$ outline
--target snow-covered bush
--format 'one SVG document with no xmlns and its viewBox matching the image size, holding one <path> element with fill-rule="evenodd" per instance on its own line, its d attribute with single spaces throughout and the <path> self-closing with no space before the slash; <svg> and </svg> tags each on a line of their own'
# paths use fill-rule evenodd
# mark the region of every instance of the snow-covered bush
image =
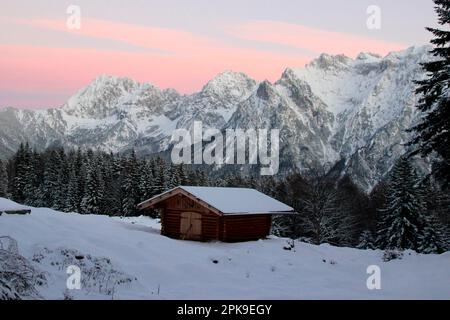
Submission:
<svg viewBox="0 0 450 320">
<path fill-rule="evenodd" d="M 113 296 L 117 289 L 124 286 L 127 287 L 131 286 L 133 282 L 137 280 L 136 278 L 128 275 L 121 271 L 116 269 L 109 258 L 91 256 L 73 249 L 61 248 L 54 250 L 44 248 L 34 254 L 32 260 L 37 263 L 48 269 L 55 269 L 64 273 L 64 275 L 69 266 L 77 266 L 82 270 L 81 281 L 81 290 L 90 293 L 98 294 L 102 295 Z M 71 298 L 69 294 L 64 294 L 65 299 Z"/>
<path fill-rule="evenodd" d="M 403 254 L 401 251 L 397 250 L 386 250 L 383 255 L 383 260 L 384 262 L 388 262 L 392 260 L 401 259 L 402 259 L 403 255 Z"/>
<path fill-rule="evenodd" d="M 19 254 L 17 242 L 11 237 L 2 236 L 0 239 L 0 299 L 33 299 L 40 298 L 36 287 L 46 283 L 46 279 L 45 275 L 34 268 L 31 262 Z"/>
</svg>

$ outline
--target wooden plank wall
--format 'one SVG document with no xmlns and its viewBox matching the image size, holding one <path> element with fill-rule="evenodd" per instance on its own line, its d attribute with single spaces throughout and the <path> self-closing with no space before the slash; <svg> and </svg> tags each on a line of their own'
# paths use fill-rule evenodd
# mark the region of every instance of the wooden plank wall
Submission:
<svg viewBox="0 0 450 320">
<path fill-rule="evenodd" d="M 259 239 L 264 238 L 269 235 L 271 226 L 271 215 L 247 215 L 243 216 L 226 216 L 222 217 L 221 222 L 221 241 L 231 242 L 246 241 Z"/>
<path fill-rule="evenodd" d="M 174 238 L 181 238 L 180 228 L 181 214 L 183 212 L 196 212 L 202 214 L 202 240 L 206 241 L 211 240 L 215 240 L 219 238 L 219 216 L 215 213 L 204 207 L 194 201 L 183 195 L 178 195 L 163 202 L 161 217 L 162 229 L 162 234 Z"/>
</svg>

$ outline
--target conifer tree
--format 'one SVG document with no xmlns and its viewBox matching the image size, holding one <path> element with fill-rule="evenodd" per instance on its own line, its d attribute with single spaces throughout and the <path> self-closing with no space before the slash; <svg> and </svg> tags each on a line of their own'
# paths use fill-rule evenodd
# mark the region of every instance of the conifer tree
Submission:
<svg viewBox="0 0 450 320">
<path fill-rule="evenodd" d="M 426 222 L 425 212 L 426 208 L 422 194 L 418 191 L 419 177 L 407 157 L 402 157 L 396 163 L 392 171 L 387 194 L 386 204 L 384 208 L 380 210 L 381 219 L 378 231 L 377 243 L 380 248 L 391 250 L 398 250 L 407 249 L 418 250 L 420 245 L 421 239 Z"/>
<path fill-rule="evenodd" d="M 139 182 L 139 187 L 141 196 L 140 200 L 142 201 L 146 200 L 150 198 L 154 195 L 153 191 L 155 184 L 155 179 L 153 174 L 153 170 L 152 163 L 149 161 L 144 161 L 141 165 L 140 177 Z"/>
<path fill-rule="evenodd" d="M 123 171 L 124 169 L 123 164 L 120 158 L 116 156 L 111 154 L 111 180 L 108 182 L 108 179 L 106 179 L 107 183 L 109 183 L 109 187 L 108 191 L 110 194 L 110 200 L 109 207 L 113 215 L 122 215 L 122 207 L 123 199 L 124 195 L 122 191 L 123 175 Z"/>
<path fill-rule="evenodd" d="M 101 209 L 101 202 L 102 196 L 100 192 L 100 182 L 98 173 L 98 169 L 92 159 L 86 163 L 86 170 L 85 191 L 81 203 L 81 209 L 82 213 L 89 214 L 101 214 L 100 207 Z"/>
<path fill-rule="evenodd" d="M 31 157 L 31 151 L 28 144 L 20 144 L 19 148 L 17 152 L 12 161 L 13 163 L 14 177 L 12 183 L 12 188 L 11 192 L 14 201 L 21 203 L 26 203 L 28 196 L 32 193 L 31 186 L 34 182 L 32 175 L 33 171 Z"/>
<path fill-rule="evenodd" d="M 155 169 L 156 173 L 155 174 L 155 192 L 157 193 L 161 193 L 168 190 L 169 188 L 170 177 L 170 173 L 168 168 L 166 165 L 165 161 L 160 157 L 159 156 L 156 160 Z"/>
<path fill-rule="evenodd" d="M 420 236 L 420 243 L 418 249 L 419 252 L 427 254 L 434 253 L 441 253 L 445 251 L 448 246 L 445 232 L 445 228 L 439 216 L 443 205 L 445 205 L 442 201 L 442 194 L 433 181 L 429 177 L 421 181 L 421 182 L 418 186 L 421 196 L 424 200 L 426 208 L 425 217 L 426 222 Z"/>
<path fill-rule="evenodd" d="M 55 194 L 53 208 L 60 210 L 64 210 L 66 202 L 67 191 L 69 176 L 69 170 L 66 155 L 64 149 L 60 148 L 57 152 L 59 153 L 59 163 L 57 168 L 58 176 L 57 184 L 56 189 L 53 190 L 54 196 Z"/>
<path fill-rule="evenodd" d="M 423 116 L 421 122 L 411 129 L 417 133 L 410 143 L 416 147 L 414 154 L 419 153 L 426 157 L 433 152 L 437 154 L 438 160 L 433 169 L 435 176 L 441 179 L 444 187 L 450 187 L 450 70 L 450 31 L 448 28 L 450 24 L 450 1 L 446 0 L 434 0 L 435 6 L 435 10 L 438 16 L 438 21 L 440 25 L 445 26 L 447 30 L 431 28 L 426 28 L 435 36 L 431 41 L 435 48 L 431 51 L 435 59 L 422 65 L 428 76 L 427 80 L 417 81 L 418 87 L 416 92 L 420 97 L 417 107 L 421 112 Z"/>
<path fill-rule="evenodd" d="M 45 159 L 46 163 L 44 173 L 44 180 L 41 186 L 40 190 L 40 206 L 44 206 L 56 209 L 60 208 L 61 200 L 61 195 L 58 191 L 60 187 L 60 183 L 62 182 L 60 178 L 61 170 L 61 160 L 60 153 L 56 150 L 51 150 L 46 153 Z"/>
<path fill-rule="evenodd" d="M 69 212 L 78 212 L 80 209 L 80 204 L 82 196 L 80 193 L 79 182 L 79 177 L 76 170 L 75 161 L 70 164 L 69 174 L 69 178 L 67 187 L 67 191 L 65 204 L 64 211 Z"/>
<path fill-rule="evenodd" d="M 169 177 L 168 189 L 172 189 L 181 185 L 181 181 L 180 172 L 178 168 L 178 166 L 171 166 L 169 170 Z"/>
<path fill-rule="evenodd" d="M 6 169 L 6 167 L 2 161 L 1 159 L 0 161 L 0 197 L 7 197 L 8 179 Z"/>
<path fill-rule="evenodd" d="M 362 249 L 376 249 L 375 243 L 372 232 L 368 230 L 364 230 L 361 234 L 359 239 L 359 243 L 357 246 L 357 248 Z"/>
<path fill-rule="evenodd" d="M 137 205 L 139 202 L 140 197 L 139 194 L 139 172 L 138 163 L 134 149 L 128 158 L 124 159 L 124 176 L 122 182 L 122 190 L 124 195 L 123 199 L 122 208 L 123 214 L 128 216 L 133 215 L 137 212 Z"/>
<path fill-rule="evenodd" d="M 187 171 L 186 173 L 186 169 L 184 165 L 185 164 L 181 164 L 177 166 L 178 174 L 178 175 L 180 179 L 180 184 L 184 186 L 188 186 L 191 185 L 191 181 L 190 180 Z"/>
<path fill-rule="evenodd" d="M 419 245 L 416 251 L 426 254 L 436 253 L 439 254 L 445 252 L 448 248 L 448 244 L 444 238 L 444 232 L 442 226 L 436 220 L 434 217 L 427 217 L 426 225 L 425 225 L 423 230 L 420 236 Z"/>
</svg>

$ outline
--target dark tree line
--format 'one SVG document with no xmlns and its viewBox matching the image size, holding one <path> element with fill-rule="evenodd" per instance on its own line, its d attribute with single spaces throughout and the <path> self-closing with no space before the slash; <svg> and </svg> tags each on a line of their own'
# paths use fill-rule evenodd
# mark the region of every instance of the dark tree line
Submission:
<svg viewBox="0 0 450 320">
<path fill-rule="evenodd" d="M 67 152 L 62 149 L 53 149 L 40 153 L 35 152 L 26 144 L 22 144 L 14 157 L 7 162 L 0 162 L 0 196 L 6 196 L 17 202 L 37 207 L 47 207 L 66 212 L 76 212 L 88 214 L 123 215 L 133 215 L 138 214 L 136 208 L 137 204 L 158 194 L 179 185 L 190 185 L 207 184 L 207 177 L 205 173 L 200 171 L 188 170 L 182 165 L 172 165 L 159 157 L 145 160 L 137 158 L 133 150 L 129 155 L 116 155 L 109 153 L 89 150 L 84 152 L 80 150 L 71 150 Z"/>
</svg>

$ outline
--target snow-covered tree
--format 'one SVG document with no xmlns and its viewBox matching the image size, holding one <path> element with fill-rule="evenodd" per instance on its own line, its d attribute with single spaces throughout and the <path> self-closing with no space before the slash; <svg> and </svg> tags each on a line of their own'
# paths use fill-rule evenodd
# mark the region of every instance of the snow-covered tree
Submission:
<svg viewBox="0 0 450 320">
<path fill-rule="evenodd" d="M 79 188 L 79 183 L 78 179 L 79 177 L 76 170 L 75 165 L 76 164 L 72 164 L 70 170 L 69 174 L 69 178 L 67 187 L 67 191 L 65 204 L 64 211 L 69 212 L 77 212 L 80 208 L 80 204 L 82 196 L 81 196 Z"/>
<path fill-rule="evenodd" d="M 438 21 L 440 25 L 444 26 L 447 30 L 431 28 L 426 28 L 435 36 L 431 41 L 435 48 L 430 52 L 437 58 L 422 65 L 428 75 L 428 79 L 416 82 L 419 86 L 416 93 L 421 95 L 417 107 L 421 111 L 423 116 L 421 122 L 412 129 L 418 134 L 410 143 L 416 147 L 416 153 L 421 153 L 424 157 L 435 152 L 439 158 L 437 164 L 433 168 L 435 176 L 441 179 L 445 187 L 450 187 L 450 70 L 450 31 L 448 28 L 450 24 L 450 1 L 446 0 L 434 0 L 436 12 L 438 16 Z"/>
<path fill-rule="evenodd" d="M 82 213 L 89 214 L 101 214 L 101 204 L 102 196 L 100 187 L 101 183 L 99 178 L 98 169 L 91 159 L 86 165 L 86 170 L 85 191 L 83 197 L 81 201 L 81 209 Z"/>
<path fill-rule="evenodd" d="M 3 163 L 1 159 L 0 162 L 0 197 L 7 197 L 8 179 L 5 165 Z"/>
<path fill-rule="evenodd" d="M 67 190 L 68 183 L 69 177 L 69 170 L 66 155 L 63 149 L 58 150 L 59 156 L 59 164 L 57 169 L 58 173 L 57 189 L 53 190 L 55 197 L 53 207 L 58 210 L 64 210 L 66 202 Z"/>
<path fill-rule="evenodd" d="M 33 161 L 32 152 L 27 142 L 26 144 L 21 144 L 16 154 L 12 160 L 14 175 L 12 183 L 12 188 L 11 193 L 14 200 L 21 203 L 32 204 L 36 193 L 36 180 L 35 171 L 33 167 Z"/>
<path fill-rule="evenodd" d="M 426 210 L 424 215 L 426 221 L 420 237 L 420 243 L 418 251 L 424 253 L 441 253 L 447 250 L 448 244 L 445 227 L 441 218 L 442 210 L 448 215 L 450 209 L 445 201 L 445 195 L 441 192 L 436 183 L 435 184 L 429 176 L 428 178 L 422 180 L 417 186 L 421 196 L 424 200 Z"/>
<path fill-rule="evenodd" d="M 68 212 L 81 212 L 81 204 L 84 193 L 86 173 L 84 154 L 79 149 L 76 151 L 69 151 L 66 161 L 67 163 L 65 164 L 67 172 L 64 176 L 67 176 L 66 181 L 60 183 L 65 185 L 65 196 L 62 197 L 63 202 L 64 202 L 62 210 Z"/>
<path fill-rule="evenodd" d="M 180 180 L 180 184 L 186 186 L 192 185 L 191 184 L 191 180 L 189 177 L 185 167 L 184 164 L 179 164 L 181 165 L 176 166 Z"/>
<path fill-rule="evenodd" d="M 46 164 L 45 167 L 43 181 L 40 188 L 40 192 L 39 196 L 40 200 L 40 205 L 50 207 L 56 209 L 60 209 L 61 205 L 65 201 L 61 198 L 65 196 L 59 191 L 63 182 L 61 178 L 61 169 L 62 161 L 60 152 L 56 150 L 51 150 L 45 157 Z"/>
<path fill-rule="evenodd" d="M 156 172 L 155 177 L 155 189 L 156 193 L 161 193 L 169 189 L 170 177 L 170 169 L 162 158 L 158 157 L 156 160 L 155 169 Z"/>
<path fill-rule="evenodd" d="M 364 230 L 361 234 L 359 239 L 359 243 L 357 246 L 357 248 L 362 249 L 376 249 L 375 242 L 372 232 L 368 230 Z"/>
<path fill-rule="evenodd" d="M 124 175 L 122 182 L 122 189 L 123 193 L 122 208 L 123 214 L 128 216 L 133 215 L 137 212 L 137 205 L 140 199 L 139 181 L 140 179 L 139 175 L 140 173 L 139 166 L 134 149 L 130 155 L 125 161 L 123 173 Z"/>
<path fill-rule="evenodd" d="M 425 254 L 438 253 L 443 253 L 449 249 L 448 243 L 444 239 L 444 233 L 443 229 L 436 220 L 431 218 L 427 218 L 427 223 L 424 228 L 420 236 L 420 241 L 418 246 L 417 251 Z"/>
<path fill-rule="evenodd" d="M 170 168 L 169 173 L 170 179 L 169 177 L 168 189 L 171 189 L 177 187 L 181 185 L 181 180 L 180 173 L 177 166 Z"/>
<path fill-rule="evenodd" d="M 195 176 L 195 184 L 199 186 L 207 186 L 211 185 L 211 183 L 208 176 L 206 172 L 202 170 L 197 170 Z"/>
<path fill-rule="evenodd" d="M 122 205 L 124 194 L 123 196 L 122 188 L 123 172 L 124 168 L 121 159 L 112 154 L 110 156 L 110 166 L 109 170 L 110 172 L 110 176 L 106 176 L 105 179 L 106 191 L 109 198 L 108 208 L 110 213 L 114 215 L 122 215 Z"/>
<path fill-rule="evenodd" d="M 418 250 L 421 242 L 421 236 L 427 221 L 425 216 L 426 206 L 422 194 L 417 187 L 419 183 L 419 178 L 415 170 L 407 157 L 401 157 L 393 167 L 389 183 L 385 208 L 380 210 L 381 219 L 378 231 L 377 239 L 377 243 L 380 248 L 391 250 L 398 250 L 407 249 Z"/>
<path fill-rule="evenodd" d="M 141 166 L 141 168 L 139 180 L 139 188 L 141 196 L 141 200 L 143 201 L 148 199 L 152 197 L 155 193 L 153 191 L 155 187 L 155 179 L 153 171 L 154 170 L 153 163 L 149 161 L 144 161 Z"/>
</svg>

